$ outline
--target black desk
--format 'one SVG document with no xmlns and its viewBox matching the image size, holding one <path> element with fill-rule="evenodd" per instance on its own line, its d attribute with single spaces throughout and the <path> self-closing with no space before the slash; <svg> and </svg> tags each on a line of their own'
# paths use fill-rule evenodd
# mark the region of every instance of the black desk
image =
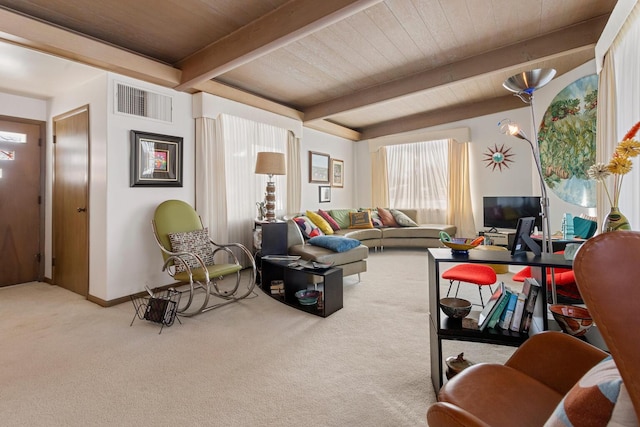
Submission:
<svg viewBox="0 0 640 427">
<path fill-rule="evenodd" d="M 548 324 L 546 312 L 547 299 L 546 268 L 572 268 L 572 260 L 565 260 L 562 254 L 543 254 L 539 257 L 535 257 L 531 252 L 512 258 L 509 251 L 486 251 L 472 250 L 467 254 L 453 254 L 449 248 L 429 248 L 428 253 L 430 353 L 432 383 L 437 394 L 443 383 L 442 339 L 487 343 L 503 345 L 518 346 L 527 339 L 529 335 L 495 329 L 486 329 L 482 331 L 464 328 L 462 322 L 449 320 L 441 311 L 439 307 L 440 293 L 441 263 L 474 263 L 531 266 L 532 275 L 541 286 L 541 294 L 537 299 L 534 315 L 534 323 L 540 325 L 543 330 L 548 330 Z M 532 325 L 531 332 L 535 331 Z"/>
<path fill-rule="evenodd" d="M 552 248 L 553 252 L 562 251 L 565 249 L 566 245 L 571 243 L 582 244 L 587 240 L 579 238 L 571 239 L 556 238 L 552 237 Z M 532 239 L 542 247 L 542 237 L 536 237 L 532 236 Z"/>
</svg>

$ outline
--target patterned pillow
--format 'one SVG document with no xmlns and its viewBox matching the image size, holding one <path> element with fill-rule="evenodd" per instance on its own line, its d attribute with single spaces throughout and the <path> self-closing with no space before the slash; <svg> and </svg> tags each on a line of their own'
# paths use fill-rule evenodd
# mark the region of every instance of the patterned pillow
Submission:
<svg viewBox="0 0 640 427">
<path fill-rule="evenodd" d="M 298 216 L 293 219 L 296 223 L 300 229 L 302 233 L 306 238 L 310 238 L 323 235 L 322 231 L 306 216 Z"/>
<path fill-rule="evenodd" d="M 208 227 L 203 229 L 186 232 L 174 233 L 169 233 L 169 237 L 171 246 L 173 252 L 189 252 L 198 255 L 206 265 L 214 265 L 213 248 L 209 240 Z M 190 268 L 201 268 L 200 263 L 193 257 L 185 257 L 183 258 Z M 183 272 L 187 270 L 181 262 L 174 262 L 176 272 Z"/>
<path fill-rule="evenodd" d="M 391 212 L 386 209 L 382 208 L 379 207 L 378 209 L 377 207 L 378 213 L 385 227 L 399 227 L 399 225 L 396 221 Z"/>
<path fill-rule="evenodd" d="M 546 427 L 626 425 L 637 425 L 634 408 L 619 372 L 612 358 L 608 356 L 586 373 L 561 401 L 545 424 Z"/>
<path fill-rule="evenodd" d="M 360 212 L 349 212 L 350 223 L 349 228 L 352 229 L 361 229 L 374 228 L 371 220 L 369 211 L 362 211 Z"/>
<path fill-rule="evenodd" d="M 335 209 L 330 211 L 331 216 L 339 226 L 342 229 L 348 229 L 350 225 L 350 220 L 349 213 L 358 211 L 355 209 Z"/>
<path fill-rule="evenodd" d="M 379 216 L 377 217 L 372 217 L 372 223 L 375 229 L 376 228 L 381 228 L 385 226 Z"/>
<path fill-rule="evenodd" d="M 326 235 L 330 235 L 334 233 L 334 231 L 330 224 L 320 215 L 314 212 L 307 210 L 305 215 Z"/>
<path fill-rule="evenodd" d="M 394 218 L 398 224 L 399 225 L 403 227 L 416 227 L 419 225 L 415 222 L 408 216 L 403 212 L 395 209 L 390 209 L 390 211 Z"/>
<path fill-rule="evenodd" d="M 340 230 L 340 226 L 337 223 L 329 214 L 329 213 L 321 209 L 319 209 L 317 213 L 324 219 L 326 220 L 334 231 L 336 231 Z"/>
</svg>

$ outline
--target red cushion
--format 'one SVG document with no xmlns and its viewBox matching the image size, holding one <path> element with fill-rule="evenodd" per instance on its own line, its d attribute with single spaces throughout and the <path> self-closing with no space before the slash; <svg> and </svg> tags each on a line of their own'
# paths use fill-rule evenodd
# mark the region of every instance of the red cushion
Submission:
<svg viewBox="0 0 640 427">
<path fill-rule="evenodd" d="M 449 269 L 442 274 L 442 278 L 450 280 L 456 280 L 481 285 L 491 285 L 497 282 L 497 276 L 494 270 L 490 266 L 479 264 L 459 264 Z"/>
<path fill-rule="evenodd" d="M 556 294 L 573 299 L 580 300 L 582 299 L 576 284 L 575 279 L 574 271 L 570 269 L 559 268 L 555 268 Z M 531 268 L 527 266 L 514 275 L 512 279 L 519 282 L 523 282 L 525 278 L 532 277 Z M 547 281 L 547 290 L 550 291 L 551 287 L 551 274 L 547 273 L 546 283 Z"/>
</svg>

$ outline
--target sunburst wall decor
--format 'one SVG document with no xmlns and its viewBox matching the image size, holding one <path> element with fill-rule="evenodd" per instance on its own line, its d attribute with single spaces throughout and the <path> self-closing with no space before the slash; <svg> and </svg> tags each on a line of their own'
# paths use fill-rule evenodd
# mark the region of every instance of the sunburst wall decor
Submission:
<svg viewBox="0 0 640 427">
<path fill-rule="evenodd" d="M 482 153 L 485 157 L 483 161 L 487 162 L 486 167 L 492 167 L 492 172 L 497 168 L 502 172 L 502 167 L 509 168 L 509 163 L 514 161 L 510 158 L 514 156 L 514 154 L 510 153 L 512 147 L 505 148 L 504 144 L 499 147 L 495 143 L 493 148 L 488 147 L 488 152 Z"/>
</svg>

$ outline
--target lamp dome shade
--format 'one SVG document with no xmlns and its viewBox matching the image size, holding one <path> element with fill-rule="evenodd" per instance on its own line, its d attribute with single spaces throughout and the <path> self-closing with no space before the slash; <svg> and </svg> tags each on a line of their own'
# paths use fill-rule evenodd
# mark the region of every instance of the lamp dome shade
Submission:
<svg viewBox="0 0 640 427">
<path fill-rule="evenodd" d="M 284 153 L 272 152 L 258 152 L 255 169 L 255 174 L 280 175 L 285 175 L 286 173 L 285 157 Z"/>
<path fill-rule="evenodd" d="M 503 87 L 512 92 L 519 93 L 524 92 L 530 94 L 549 83 L 552 80 L 556 73 L 555 69 L 549 68 L 551 69 L 536 69 L 520 73 L 510 77 L 503 82 Z"/>
</svg>

